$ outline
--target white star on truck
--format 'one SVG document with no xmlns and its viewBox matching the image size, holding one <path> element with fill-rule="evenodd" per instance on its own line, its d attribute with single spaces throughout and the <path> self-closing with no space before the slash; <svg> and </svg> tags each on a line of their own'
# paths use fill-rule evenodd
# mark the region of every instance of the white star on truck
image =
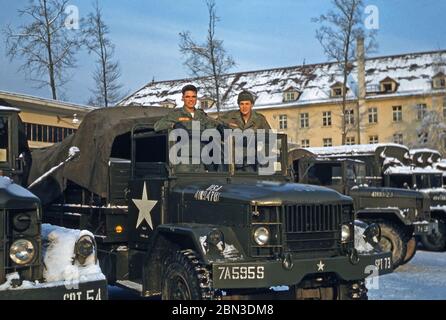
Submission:
<svg viewBox="0 0 446 320">
<path fill-rule="evenodd" d="M 148 198 L 147 191 L 146 182 L 144 182 L 142 197 L 142 199 L 132 199 L 132 200 L 138 209 L 139 210 L 137 224 L 136 222 L 136 227 L 137 229 L 144 219 L 148 223 L 152 230 L 153 230 L 153 225 L 152 221 L 151 212 L 154 207 L 158 201 L 154 200 L 149 200 Z"/>
</svg>

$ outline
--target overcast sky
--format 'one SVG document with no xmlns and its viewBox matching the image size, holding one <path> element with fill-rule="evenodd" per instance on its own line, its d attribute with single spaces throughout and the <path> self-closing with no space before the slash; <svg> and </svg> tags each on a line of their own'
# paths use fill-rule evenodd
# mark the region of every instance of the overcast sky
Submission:
<svg viewBox="0 0 446 320">
<path fill-rule="evenodd" d="M 205 39 L 208 19 L 206 6 L 203 0 L 138 0 L 124 1 L 100 0 L 106 22 L 110 28 L 110 37 L 116 46 L 116 58 L 121 63 L 122 75 L 121 80 L 126 90 L 132 93 L 154 79 L 158 81 L 188 77 L 188 71 L 183 65 L 183 59 L 178 49 L 179 31 L 190 31 L 194 39 L 200 42 Z M 316 24 L 310 19 L 326 12 L 330 7 L 330 0 L 217 0 L 217 14 L 220 18 L 217 28 L 217 37 L 223 40 L 226 49 L 233 57 L 237 64 L 232 72 L 288 66 L 328 61 L 315 37 Z M 446 28 L 444 24 L 444 14 L 446 10 L 446 0 L 365 0 L 366 5 L 374 5 L 379 9 L 378 52 L 373 56 L 446 49 Z M 26 79 L 25 75 L 16 71 L 23 61 L 17 60 L 10 61 L 5 55 L 4 35 L 0 33 L 0 91 L 8 91 L 46 97 L 51 97 L 49 88 L 39 89 L 33 88 L 33 83 Z M 94 69 L 94 58 L 82 51 L 78 56 L 78 66 L 73 72 L 73 78 L 65 88 L 65 100 L 77 103 L 86 103 L 90 94 L 89 90 L 93 85 L 90 72 Z M 14 1 L 0 0 L 0 30 L 8 24 L 15 26 L 26 22 L 17 15 L 17 10 L 26 6 L 29 0 L 18 0 Z M 68 3 L 77 7 L 81 17 L 85 17 L 91 10 L 92 0 L 73 0 Z"/>
</svg>

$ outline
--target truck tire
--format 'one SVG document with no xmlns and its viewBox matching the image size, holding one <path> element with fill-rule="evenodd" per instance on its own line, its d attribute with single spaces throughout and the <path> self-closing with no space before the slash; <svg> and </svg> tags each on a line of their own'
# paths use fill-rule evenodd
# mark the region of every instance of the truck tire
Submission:
<svg viewBox="0 0 446 320">
<path fill-rule="evenodd" d="M 434 235 L 424 235 L 420 236 L 420 239 L 425 249 L 429 251 L 444 251 L 446 248 L 446 224 L 444 220 L 438 220 L 439 233 Z"/>
<path fill-rule="evenodd" d="M 405 232 L 396 224 L 389 221 L 378 221 L 381 228 L 381 238 L 380 245 L 383 251 L 392 253 L 392 257 L 393 265 L 394 269 L 402 264 L 406 255 L 407 249 Z"/>
<path fill-rule="evenodd" d="M 213 292 L 210 286 L 210 275 L 208 270 L 199 263 L 196 253 L 192 250 L 185 250 L 177 251 L 172 255 L 167 258 L 165 265 L 165 269 L 163 273 L 162 288 L 162 300 L 198 300 L 213 299 Z"/>
<path fill-rule="evenodd" d="M 403 260 L 402 264 L 405 264 L 409 262 L 415 255 L 417 248 L 417 241 L 414 236 L 407 242 L 406 248 L 407 247 L 406 255 L 404 259 Z"/>
</svg>

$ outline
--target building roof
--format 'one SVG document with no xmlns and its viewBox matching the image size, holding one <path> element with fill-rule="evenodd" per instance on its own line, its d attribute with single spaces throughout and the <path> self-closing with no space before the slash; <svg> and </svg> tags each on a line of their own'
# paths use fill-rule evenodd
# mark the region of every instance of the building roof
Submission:
<svg viewBox="0 0 446 320">
<path fill-rule="evenodd" d="M 71 113 L 76 112 L 84 114 L 97 108 L 85 105 L 77 104 L 56 100 L 39 97 L 18 93 L 14 93 L 10 92 L 0 91 L 0 101 L 2 101 L 6 104 L 12 107 L 24 107 L 29 108 L 38 107 L 40 110 L 43 106 L 48 109 L 56 109 L 60 112 L 63 111 Z"/>
<path fill-rule="evenodd" d="M 330 96 L 331 86 L 337 82 L 342 82 L 342 71 L 336 63 L 324 63 L 263 70 L 233 73 L 226 76 L 229 88 L 224 94 L 227 98 L 221 107 L 222 111 L 237 108 L 237 96 L 240 91 L 247 90 L 255 94 L 257 98 L 255 105 L 256 109 L 294 106 L 341 101 Z M 390 56 L 377 57 L 366 59 L 365 64 L 366 87 L 378 87 L 381 81 L 387 77 L 393 78 L 399 85 L 397 92 L 392 94 L 378 93 L 366 98 L 373 98 L 421 94 L 432 91 L 432 80 L 433 76 L 446 69 L 446 51 L 435 51 L 431 52 L 412 53 Z M 168 98 L 176 101 L 177 106 L 181 106 L 181 88 L 188 83 L 194 83 L 199 87 L 198 81 L 191 79 L 180 79 L 167 81 L 151 82 L 123 100 L 119 105 L 127 105 L 160 106 L 160 102 Z M 347 99 L 351 100 L 356 99 L 358 90 L 357 65 L 355 61 L 347 86 L 352 89 L 347 91 Z M 283 102 L 283 93 L 288 87 L 293 87 L 302 92 L 298 101 L 288 102 Z"/>
</svg>

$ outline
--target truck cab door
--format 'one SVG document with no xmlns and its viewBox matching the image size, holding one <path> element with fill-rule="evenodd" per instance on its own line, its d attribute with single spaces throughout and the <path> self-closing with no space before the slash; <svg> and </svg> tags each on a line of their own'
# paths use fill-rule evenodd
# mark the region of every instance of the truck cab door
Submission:
<svg viewBox="0 0 446 320">
<path fill-rule="evenodd" d="M 152 131 L 139 131 L 135 128 L 132 133 L 132 147 L 131 178 L 129 182 L 129 190 L 128 203 L 129 217 L 128 222 L 130 247 L 142 249 L 147 247 L 153 233 L 158 225 L 166 223 L 168 179 L 169 175 L 169 169 L 167 164 L 168 154 L 168 144 L 167 135 L 163 134 L 158 134 Z"/>
</svg>

